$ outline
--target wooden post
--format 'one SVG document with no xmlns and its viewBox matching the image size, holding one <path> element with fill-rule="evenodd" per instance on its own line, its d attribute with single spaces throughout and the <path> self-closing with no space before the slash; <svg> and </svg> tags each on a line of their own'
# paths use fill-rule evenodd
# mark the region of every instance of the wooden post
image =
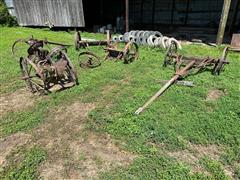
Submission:
<svg viewBox="0 0 240 180">
<path fill-rule="evenodd" d="M 126 10 L 125 14 L 126 12 L 125 17 L 126 27 L 125 31 L 128 32 L 129 30 L 129 0 L 125 0 L 125 12 Z"/>
<path fill-rule="evenodd" d="M 108 30 L 106 31 L 107 35 L 107 44 L 110 44 L 111 38 L 111 34 L 110 30 Z"/>
<path fill-rule="evenodd" d="M 224 0 L 224 4 L 223 5 L 221 17 L 220 21 L 219 26 L 217 37 L 216 44 L 218 45 L 222 44 L 225 30 L 226 25 L 228 17 L 228 15 L 231 3 L 231 0 Z"/>
</svg>

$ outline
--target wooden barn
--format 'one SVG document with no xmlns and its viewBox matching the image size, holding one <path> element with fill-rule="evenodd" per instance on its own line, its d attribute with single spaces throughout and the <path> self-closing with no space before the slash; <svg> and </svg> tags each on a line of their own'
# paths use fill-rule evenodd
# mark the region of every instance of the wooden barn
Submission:
<svg viewBox="0 0 240 180">
<path fill-rule="evenodd" d="M 83 0 L 84 12 L 86 23 L 86 27 L 92 28 L 97 25 L 102 25 L 113 24 L 113 26 L 117 26 L 117 19 L 120 18 L 124 20 L 125 27 L 124 27 L 122 32 L 135 29 L 148 30 L 156 30 L 170 36 L 183 39 L 199 39 L 214 42 L 218 33 L 219 39 L 220 44 L 223 35 L 227 41 L 230 40 L 232 33 L 240 32 L 240 0 L 113 0 L 101 0 L 97 1 L 93 0 Z M 224 31 L 227 32 L 224 36 Z"/>
<path fill-rule="evenodd" d="M 84 27 L 85 25 L 83 7 L 82 0 L 6 0 L 7 4 L 11 4 L 11 2 L 12 2 L 14 10 L 14 14 L 16 15 L 19 25 L 26 26 L 44 26 L 67 27 Z"/>
<path fill-rule="evenodd" d="M 117 27 L 120 18 L 122 21 L 120 31 L 122 32 L 133 29 L 157 30 L 163 33 L 182 34 L 194 34 L 199 36 L 208 34 L 211 35 L 216 35 L 221 25 L 221 31 L 227 31 L 229 35 L 240 30 L 240 0 L 96 0 L 15 0 L 5 0 L 7 4 L 12 4 L 11 10 L 12 14 L 15 14 L 20 25 L 25 26 L 44 26 L 67 27 L 84 27 L 91 31 L 95 31 L 96 29 L 110 24 L 110 27 Z"/>
</svg>

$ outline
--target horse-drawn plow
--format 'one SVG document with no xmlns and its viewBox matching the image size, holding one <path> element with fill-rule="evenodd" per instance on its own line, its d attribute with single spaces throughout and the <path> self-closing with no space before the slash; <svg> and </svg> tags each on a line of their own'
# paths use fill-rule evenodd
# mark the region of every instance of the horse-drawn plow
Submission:
<svg viewBox="0 0 240 180">
<path fill-rule="evenodd" d="M 156 99 L 160 96 L 172 85 L 178 80 L 184 79 L 187 76 L 191 74 L 196 74 L 201 72 L 207 69 L 210 69 L 213 75 L 219 75 L 220 73 L 223 69 L 224 65 L 229 63 L 226 58 L 227 58 L 228 51 L 228 47 L 225 48 L 220 58 L 216 58 L 206 57 L 202 58 L 196 57 L 188 57 L 177 53 L 177 48 L 175 44 L 171 44 L 168 49 L 164 60 L 163 67 L 165 67 L 168 65 L 173 65 L 175 68 L 175 73 L 173 77 L 154 95 L 141 107 L 136 111 L 135 110 L 135 114 L 139 114 Z"/>
</svg>

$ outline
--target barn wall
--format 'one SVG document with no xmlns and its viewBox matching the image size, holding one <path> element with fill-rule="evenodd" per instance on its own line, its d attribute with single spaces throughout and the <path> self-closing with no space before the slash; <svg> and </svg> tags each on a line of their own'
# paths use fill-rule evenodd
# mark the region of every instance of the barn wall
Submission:
<svg viewBox="0 0 240 180">
<path fill-rule="evenodd" d="M 218 27 L 219 22 L 221 15 L 223 3 L 223 0 L 130 0 L 129 8 L 130 8 L 129 16 L 131 25 L 138 24 L 166 24 L 179 25 L 200 26 L 204 26 L 209 25 Z M 232 17 L 232 13 L 234 6 L 233 2 L 237 0 L 232 0 L 231 11 L 230 9 L 229 17 Z M 239 16 L 236 22 L 240 21 Z M 188 2 L 189 2 L 189 6 L 187 7 Z"/>
<path fill-rule="evenodd" d="M 13 0 L 15 10 L 18 21 L 19 24 L 23 26 L 46 26 L 47 22 L 57 27 L 84 27 L 85 25 L 83 8 L 82 4 L 82 0 Z"/>
</svg>

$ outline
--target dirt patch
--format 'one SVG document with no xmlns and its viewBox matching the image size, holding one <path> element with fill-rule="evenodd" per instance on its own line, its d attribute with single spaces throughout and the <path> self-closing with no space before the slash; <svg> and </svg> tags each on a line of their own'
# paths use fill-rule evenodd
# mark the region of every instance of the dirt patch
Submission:
<svg viewBox="0 0 240 180">
<path fill-rule="evenodd" d="M 62 163 L 63 162 L 53 162 L 55 163 L 50 162 L 46 162 L 41 168 L 40 180 L 41 178 L 46 179 L 63 179 L 64 175 L 64 167 Z"/>
<path fill-rule="evenodd" d="M 82 141 L 77 141 L 72 143 L 70 147 L 70 148 L 74 153 L 74 155 L 76 159 L 80 157 L 81 157 L 85 160 L 83 160 L 82 169 L 84 169 L 83 173 L 81 175 L 82 178 L 87 177 L 96 177 L 96 176 L 99 172 L 108 170 L 115 167 L 127 165 L 131 163 L 135 157 L 135 155 L 120 149 L 116 146 L 114 141 L 111 139 L 109 135 L 98 135 L 91 133 L 90 133 L 86 139 Z M 76 178 L 78 177 L 74 177 L 72 178 Z"/>
<path fill-rule="evenodd" d="M 205 156 L 209 157 L 214 160 L 219 160 L 220 156 L 221 155 L 223 151 L 222 151 L 221 147 L 214 145 L 210 145 L 206 146 L 188 143 L 188 148 L 184 150 L 171 152 L 167 152 L 167 156 L 168 154 L 169 156 L 177 159 L 189 165 L 192 171 L 192 172 L 196 172 L 203 173 L 207 175 L 210 175 L 210 173 L 205 170 L 199 163 L 200 159 L 205 157 Z M 230 169 L 231 168 L 227 167 L 223 166 L 223 167 L 225 174 L 231 177 L 233 177 L 233 173 L 234 174 Z"/>
<path fill-rule="evenodd" d="M 132 80 L 131 76 L 127 76 L 127 77 L 121 80 L 120 82 L 125 85 L 128 84 L 130 84 L 131 78 Z"/>
<path fill-rule="evenodd" d="M 117 84 L 108 84 L 110 85 L 105 85 L 107 86 L 103 87 L 102 91 L 102 95 L 106 95 L 113 91 L 117 86 Z"/>
<path fill-rule="evenodd" d="M 198 156 L 200 158 L 204 156 L 208 156 L 213 159 L 219 159 L 219 158 L 222 153 L 222 152 L 221 148 L 215 145 L 211 145 L 205 146 L 197 144 L 191 144 L 190 149 L 191 151 L 196 152 L 196 156 Z"/>
<path fill-rule="evenodd" d="M 193 173 L 200 172 L 206 174 L 210 174 L 202 168 L 200 164 L 198 164 L 199 159 L 200 158 L 196 156 L 196 155 L 192 153 L 188 150 L 181 150 L 183 151 L 169 152 L 167 153 L 169 156 L 177 159 L 189 165 L 190 166 Z"/>
<path fill-rule="evenodd" d="M 72 104 L 64 106 L 61 107 L 52 111 L 50 117 L 46 120 L 44 124 L 37 128 L 32 131 L 33 136 L 37 139 L 36 140 L 45 146 L 50 148 L 56 144 L 60 144 L 61 142 L 62 141 L 67 140 L 71 140 L 76 137 L 77 138 L 80 134 L 81 136 L 81 132 L 84 127 L 84 122 L 89 112 L 95 108 L 95 105 L 91 103 L 84 103 L 76 102 Z"/>
<path fill-rule="evenodd" d="M 34 105 L 35 100 L 35 96 L 34 96 L 29 92 L 25 89 L 20 89 L 13 93 L 9 94 L 4 94 L 0 96 L 0 118 L 6 113 L 12 111 L 12 112 L 22 110 Z"/>
<path fill-rule="evenodd" d="M 47 121 L 41 126 L 32 131 L 35 141 L 46 149 L 48 153 L 48 158 L 45 164 L 40 167 L 40 176 L 45 179 L 84 179 L 94 177 L 98 175 L 98 173 L 120 165 L 125 165 L 131 162 L 135 156 L 118 148 L 108 135 L 98 135 L 85 129 L 85 125 L 88 113 L 95 108 L 95 105 L 91 103 L 84 103 L 76 102 L 72 104 L 62 107 L 54 111 Z"/>
<path fill-rule="evenodd" d="M 216 89 L 214 90 L 210 90 L 206 98 L 207 101 L 211 101 L 219 99 L 220 97 L 225 95 L 226 93 L 227 92 L 220 90 Z"/>
<path fill-rule="evenodd" d="M 27 134 L 21 133 L 18 133 L 14 134 L 5 138 L 0 139 L 0 166 L 5 167 L 7 163 L 6 158 L 12 151 L 13 150 L 20 146 L 27 144 L 31 141 L 31 136 Z"/>
<path fill-rule="evenodd" d="M 199 160 L 205 156 L 207 156 L 213 159 L 219 159 L 220 155 L 221 155 L 221 151 L 219 147 L 215 145 L 210 145 L 206 146 L 193 144 L 189 143 L 188 145 L 188 149 L 182 150 L 181 151 L 169 152 L 167 154 L 172 157 L 176 158 L 183 162 L 187 163 L 191 167 L 193 172 L 201 172 L 207 174 L 209 173 L 203 169 L 199 163 Z"/>
</svg>

